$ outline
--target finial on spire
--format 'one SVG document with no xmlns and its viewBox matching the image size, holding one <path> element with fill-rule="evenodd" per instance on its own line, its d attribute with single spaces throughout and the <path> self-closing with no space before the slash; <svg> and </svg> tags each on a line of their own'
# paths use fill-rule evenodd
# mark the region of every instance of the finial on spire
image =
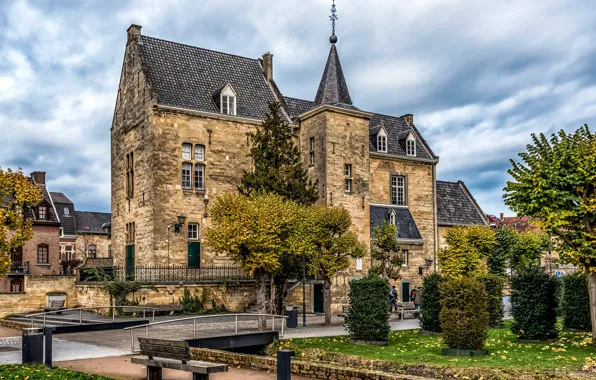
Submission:
<svg viewBox="0 0 596 380">
<path fill-rule="evenodd" d="M 332 34 L 330 37 L 330 41 L 333 45 L 334 44 L 336 43 L 338 39 L 336 35 L 335 34 L 335 23 L 338 18 L 337 13 L 335 2 L 335 0 L 333 0 L 333 3 L 331 9 L 331 15 L 329 16 L 331 21 L 332 21 Z"/>
</svg>

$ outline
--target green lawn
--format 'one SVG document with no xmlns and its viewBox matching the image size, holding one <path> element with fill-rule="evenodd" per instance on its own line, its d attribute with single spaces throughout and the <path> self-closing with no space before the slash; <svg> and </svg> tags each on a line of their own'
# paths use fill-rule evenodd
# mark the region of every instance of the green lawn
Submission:
<svg viewBox="0 0 596 380">
<path fill-rule="evenodd" d="M 2 365 L 1 365 L 0 366 L 0 380 L 16 379 L 21 380 L 39 380 L 43 379 L 68 380 L 112 380 L 111 378 L 64 369 L 59 368 L 55 368 L 48 370 L 43 366 Z"/>
<path fill-rule="evenodd" d="M 491 329 L 485 348 L 489 350 L 489 356 L 469 358 L 441 356 L 441 350 L 444 346 L 440 337 L 426 337 L 418 335 L 418 330 L 397 331 L 390 334 L 388 347 L 381 347 L 359 346 L 349 343 L 349 337 L 340 337 L 301 339 L 294 339 L 280 342 L 281 348 L 287 348 L 296 350 L 299 357 L 304 349 L 317 348 L 326 351 L 358 356 L 366 358 L 393 361 L 408 364 L 425 364 L 449 367 L 484 367 L 505 369 L 540 370 L 579 370 L 587 357 L 596 358 L 596 349 L 591 346 L 591 336 L 586 333 L 561 333 L 558 342 L 551 344 L 517 344 L 515 336 L 506 329 Z"/>
</svg>

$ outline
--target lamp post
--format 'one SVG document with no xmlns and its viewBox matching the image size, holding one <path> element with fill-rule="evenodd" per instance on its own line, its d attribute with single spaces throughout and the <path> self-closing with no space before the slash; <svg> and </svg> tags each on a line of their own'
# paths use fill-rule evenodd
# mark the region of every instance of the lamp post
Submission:
<svg viewBox="0 0 596 380">
<path fill-rule="evenodd" d="M 306 289 L 305 285 L 306 281 L 306 267 L 305 256 L 306 255 L 302 254 L 302 268 L 303 296 L 303 300 L 302 304 L 303 308 L 303 327 L 306 326 Z"/>
</svg>

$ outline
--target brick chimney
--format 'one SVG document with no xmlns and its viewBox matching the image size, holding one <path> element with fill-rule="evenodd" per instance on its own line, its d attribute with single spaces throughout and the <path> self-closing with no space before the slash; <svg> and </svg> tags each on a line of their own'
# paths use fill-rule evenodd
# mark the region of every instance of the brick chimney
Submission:
<svg viewBox="0 0 596 380">
<path fill-rule="evenodd" d="M 413 126 L 414 124 L 413 119 L 413 115 L 411 114 L 407 114 L 402 116 L 407 122 L 410 126 Z"/>
<path fill-rule="evenodd" d="M 44 171 L 36 171 L 31 173 L 31 177 L 37 185 L 45 185 L 46 181 L 46 172 Z"/>
<path fill-rule="evenodd" d="M 499 217 L 500 222 L 503 222 L 504 220 L 504 213 L 500 213 L 500 219 Z"/>
<path fill-rule="evenodd" d="M 273 56 L 272 54 L 268 52 L 268 53 L 264 54 L 262 58 L 263 58 L 263 71 L 268 82 L 273 80 Z"/>
<path fill-rule="evenodd" d="M 140 25 L 132 24 L 131 25 L 127 30 L 127 44 L 133 41 L 137 42 L 140 38 L 141 33 L 141 29 L 142 27 Z"/>
</svg>

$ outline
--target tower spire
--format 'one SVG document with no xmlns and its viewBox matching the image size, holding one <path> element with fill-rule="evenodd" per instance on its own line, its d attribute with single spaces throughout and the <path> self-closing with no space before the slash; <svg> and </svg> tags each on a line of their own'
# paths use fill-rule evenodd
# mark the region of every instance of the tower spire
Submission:
<svg viewBox="0 0 596 380">
<path fill-rule="evenodd" d="M 338 20 L 337 12 L 335 2 L 335 0 L 333 0 L 333 3 L 331 9 L 331 15 L 329 16 L 331 21 L 332 21 L 332 34 L 330 37 L 330 41 L 333 45 L 334 44 L 336 43 L 338 39 L 335 33 L 335 26 L 336 20 Z"/>
</svg>

